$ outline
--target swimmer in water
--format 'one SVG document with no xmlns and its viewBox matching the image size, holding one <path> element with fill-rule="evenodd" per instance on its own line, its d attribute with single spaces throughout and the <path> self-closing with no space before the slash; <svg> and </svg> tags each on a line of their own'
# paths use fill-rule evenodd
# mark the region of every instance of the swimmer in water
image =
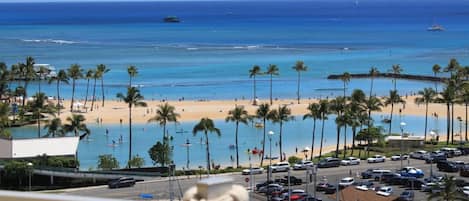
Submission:
<svg viewBox="0 0 469 201">
<path fill-rule="evenodd" d="M 106 131 L 106 135 L 110 134 L 109 133 L 109 129 L 108 131 L 107 127 L 105 133 Z"/>
</svg>

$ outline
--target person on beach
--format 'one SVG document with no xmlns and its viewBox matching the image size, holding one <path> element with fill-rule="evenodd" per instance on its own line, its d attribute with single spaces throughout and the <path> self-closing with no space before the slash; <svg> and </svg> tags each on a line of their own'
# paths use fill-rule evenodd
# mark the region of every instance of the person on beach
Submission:
<svg viewBox="0 0 469 201">
<path fill-rule="evenodd" d="M 119 141 L 120 145 L 121 144 L 123 143 L 123 139 L 122 134 L 120 134 Z"/>
<path fill-rule="evenodd" d="M 115 146 L 116 144 L 115 140 L 112 140 L 112 146 Z"/>
<path fill-rule="evenodd" d="M 123 121 L 124 120 L 120 119 L 120 125 L 122 125 Z"/>
<path fill-rule="evenodd" d="M 108 135 L 109 134 L 109 130 L 106 128 L 105 134 Z"/>
</svg>

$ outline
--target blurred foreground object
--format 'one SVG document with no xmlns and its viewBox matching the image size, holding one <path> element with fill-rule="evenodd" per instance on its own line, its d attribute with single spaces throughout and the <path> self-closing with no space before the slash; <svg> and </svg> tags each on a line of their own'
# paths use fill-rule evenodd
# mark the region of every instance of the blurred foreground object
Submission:
<svg viewBox="0 0 469 201">
<path fill-rule="evenodd" d="M 183 197 L 183 201 L 197 201 L 201 200 L 212 201 L 249 201 L 249 195 L 246 189 L 239 185 L 233 185 L 233 181 L 231 178 L 223 177 L 212 177 L 210 178 L 204 179 L 198 182 L 196 186 L 191 188 L 187 190 Z"/>
</svg>

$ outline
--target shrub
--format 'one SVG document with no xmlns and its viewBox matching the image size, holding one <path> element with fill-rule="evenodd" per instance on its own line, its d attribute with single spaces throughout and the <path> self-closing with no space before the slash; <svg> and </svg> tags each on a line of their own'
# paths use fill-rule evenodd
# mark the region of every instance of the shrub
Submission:
<svg viewBox="0 0 469 201">
<path fill-rule="evenodd" d="M 132 168 L 133 167 L 139 168 L 143 166 L 145 162 L 143 158 L 138 155 L 135 156 L 134 155 L 130 161 L 128 161 L 128 166 Z"/>
<path fill-rule="evenodd" d="M 99 168 L 103 170 L 111 170 L 115 168 L 119 168 L 119 164 L 116 158 L 109 154 L 104 154 L 106 155 L 101 155 L 99 156 L 98 167 Z"/>
<path fill-rule="evenodd" d="M 288 158 L 288 162 L 291 164 L 294 164 L 302 160 L 302 159 L 295 156 L 291 156 Z"/>
</svg>

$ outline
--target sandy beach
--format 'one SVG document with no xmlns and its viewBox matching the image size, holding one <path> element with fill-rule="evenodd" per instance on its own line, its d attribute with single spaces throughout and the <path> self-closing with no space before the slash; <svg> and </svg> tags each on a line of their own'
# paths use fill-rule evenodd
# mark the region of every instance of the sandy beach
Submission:
<svg viewBox="0 0 469 201">
<path fill-rule="evenodd" d="M 229 110 L 233 109 L 237 105 L 244 106 L 247 111 L 251 114 L 255 114 L 257 107 L 252 105 L 248 100 L 221 100 L 199 101 L 179 101 L 169 100 L 168 103 L 176 108 L 176 112 L 180 114 L 179 121 L 196 121 L 203 117 L 208 117 L 212 119 L 224 119 L 227 115 Z M 88 109 L 87 113 L 83 108 L 79 114 L 85 115 L 87 122 L 91 123 L 102 119 L 102 124 L 118 124 L 122 118 L 124 124 L 128 123 L 128 107 L 124 102 L 116 101 L 106 101 L 104 107 L 101 107 L 101 102 L 98 102 L 93 110 Z M 154 116 L 157 106 L 165 103 L 161 101 L 147 101 L 148 107 L 133 107 L 133 116 L 132 118 L 134 123 L 147 123 L 150 118 Z M 416 115 L 425 116 L 425 105 L 418 105 L 414 103 L 415 96 L 407 96 L 405 106 L 399 104 L 394 106 L 394 114 L 398 116 L 400 108 L 402 111 L 402 115 Z M 291 110 L 293 115 L 302 115 L 306 113 L 306 109 L 309 103 L 318 102 L 318 100 L 312 99 L 301 100 L 301 104 L 296 104 L 296 100 L 289 99 L 275 101 L 271 108 L 276 108 L 280 105 L 287 104 Z M 432 113 L 436 113 L 440 117 L 446 117 L 446 105 L 433 103 L 429 105 L 429 118 Z M 455 105 L 455 117 L 461 116 L 464 120 L 465 114 L 465 108 L 461 105 Z M 64 103 L 66 109 L 62 111 L 61 117 L 63 120 L 70 115 L 69 109 L 70 101 L 66 100 Z M 391 106 L 383 107 L 382 112 L 375 112 L 386 116 L 390 114 Z M 263 99 L 259 103 L 268 103 L 268 100 Z M 88 106 L 91 105 L 89 101 Z"/>
</svg>

